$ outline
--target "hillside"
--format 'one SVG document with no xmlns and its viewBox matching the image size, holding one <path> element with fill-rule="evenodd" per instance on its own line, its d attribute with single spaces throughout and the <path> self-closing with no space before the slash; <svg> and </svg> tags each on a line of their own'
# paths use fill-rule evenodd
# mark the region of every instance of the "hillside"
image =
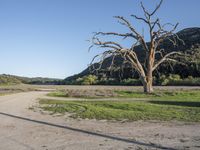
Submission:
<svg viewBox="0 0 200 150">
<path fill-rule="evenodd" d="M 177 35 L 184 41 L 185 45 L 184 46 L 182 42 L 177 42 L 177 46 L 173 46 L 169 41 L 170 40 L 165 40 L 160 47 L 160 48 L 164 48 L 167 52 L 174 51 L 178 51 L 189 52 L 191 55 L 191 59 L 183 60 L 181 61 L 185 61 L 185 65 L 177 64 L 169 64 L 167 63 L 162 65 L 154 75 L 157 76 L 161 74 L 166 74 L 164 75 L 173 74 L 179 74 L 182 78 L 190 76 L 196 77 L 200 77 L 200 68 L 199 70 L 200 64 L 200 28 L 196 27 L 193 28 L 187 28 L 178 32 Z M 136 78 L 138 77 L 134 70 L 127 65 L 123 67 L 124 68 L 120 67 L 119 70 L 111 71 L 107 69 L 110 65 L 112 58 L 110 57 L 106 59 L 105 60 L 101 69 L 102 70 L 97 73 L 93 73 L 91 68 L 95 67 L 97 67 L 100 65 L 97 63 L 93 64 L 92 67 L 89 67 L 80 73 L 73 76 L 67 77 L 64 82 L 69 82 L 77 79 L 87 75 L 92 74 L 96 75 L 99 77 L 105 76 L 105 75 L 109 78 L 121 79 L 132 78 Z M 138 55 L 140 60 L 143 61 L 144 55 L 141 45 L 137 46 L 135 50 Z M 116 58 L 114 63 L 121 67 L 122 66 L 122 58 L 118 57 L 119 58 Z"/>
<path fill-rule="evenodd" d="M 11 75 L 2 74 L 1 76 L 0 74 L 0 85 L 10 85 L 23 83 L 26 84 L 40 84 L 44 85 L 42 84 L 49 85 L 47 84 L 51 85 L 54 85 L 61 84 L 62 80 L 61 79 L 47 78 L 43 78 L 39 77 L 33 78 L 23 77 Z"/>
<path fill-rule="evenodd" d="M 5 74 L 1 75 L 0 76 L 0 85 L 11 85 L 18 84 L 22 83 L 21 80 L 20 80 L 13 76 L 9 75 L 3 75 Z"/>
</svg>

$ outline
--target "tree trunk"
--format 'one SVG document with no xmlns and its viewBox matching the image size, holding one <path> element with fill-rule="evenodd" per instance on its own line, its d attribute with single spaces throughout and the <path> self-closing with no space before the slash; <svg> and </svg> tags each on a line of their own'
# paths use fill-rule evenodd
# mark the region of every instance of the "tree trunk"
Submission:
<svg viewBox="0 0 200 150">
<path fill-rule="evenodd" d="M 148 58 L 148 64 L 147 68 L 146 81 L 144 85 L 144 92 L 147 93 L 152 93 L 153 91 L 153 70 L 154 62 L 155 58 L 154 41 L 151 42 L 151 47 Z"/>
<path fill-rule="evenodd" d="M 148 82 L 145 82 L 144 86 L 143 84 L 144 90 L 144 92 L 147 93 L 152 93 L 153 91 L 153 85 L 152 84 L 153 82 L 151 78 Z"/>
<path fill-rule="evenodd" d="M 147 93 L 152 93 L 153 91 L 153 75 L 152 66 L 150 66 L 146 77 L 146 82 L 144 84 L 144 92 Z"/>
<path fill-rule="evenodd" d="M 153 78 L 151 77 L 140 77 L 140 79 L 143 85 L 144 92 L 147 93 L 152 93 L 154 91 L 153 88 Z"/>
</svg>

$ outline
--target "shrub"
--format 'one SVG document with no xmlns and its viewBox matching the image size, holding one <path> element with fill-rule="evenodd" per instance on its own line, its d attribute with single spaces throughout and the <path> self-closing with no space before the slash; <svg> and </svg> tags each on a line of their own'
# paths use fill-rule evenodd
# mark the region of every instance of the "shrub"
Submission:
<svg viewBox="0 0 200 150">
<path fill-rule="evenodd" d="M 183 79 L 178 81 L 176 81 L 176 85 L 182 86 L 180 85 L 184 86 L 182 85 L 193 86 L 200 86 L 200 78 L 192 78 L 192 79 L 188 77 L 188 78 Z"/>
<path fill-rule="evenodd" d="M 97 84 L 100 85 L 120 85 L 120 81 L 116 81 L 118 80 L 111 78 L 107 79 L 105 78 L 101 78 L 103 79 L 99 80 Z"/>
<path fill-rule="evenodd" d="M 157 84 L 159 85 L 163 85 L 163 86 L 168 84 L 169 83 L 169 79 L 164 75 L 162 75 L 158 78 L 160 79 L 157 79 Z"/>
<path fill-rule="evenodd" d="M 171 81 L 176 81 L 181 80 L 181 79 L 180 75 L 174 74 L 170 74 L 168 78 L 170 82 Z"/>
<path fill-rule="evenodd" d="M 121 83 L 123 85 L 142 85 L 141 81 L 139 79 L 135 79 L 129 78 L 128 79 L 124 79 Z"/>
<path fill-rule="evenodd" d="M 83 85 L 92 85 L 97 83 L 98 79 L 96 76 L 92 75 L 87 75 L 89 76 L 85 76 L 82 78 L 78 78 L 74 83 L 74 84 Z"/>
<path fill-rule="evenodd" d="M 83 78 L 80 78 L 76 79 L 76 80 L 72 82 L 72 84 L 81 85 L 83 81 Z"/>
<path fill-rule="evenodd" d="M 135 79 L 131 78 L 125 79 L 121 81 L 117 80 L 113 78 L 104 78 L 98 79 L 97 76 L 93 75 L 90 75 L 67 82 L 66 83 L 66 84 L 79 85 L 131 85 L 135 86 L 142 85 L 141 81 L 139 79 Z M 188 78 L 181 79 L 180 75 L 174 74 L 170 74 L 169 76 L 163 75 L 162 74 L 159 78 L 155 78 L 154 81 L 154 85 L 160 85 L 164 86 L 166 85 L 183 86 L 200 86 L 200 78 L 195 78 L 191 76 L 188 76 Z"/>
<path fill-rule="evenodd" d="M 200 84 L 200 78 L 195 78 L 191 76 L 188 76 L 188 78 L 181 79 L 180 75 L 172 74 L 168 76 L 162 75 L 157 79 L 157 84 L 160 85 L 167 85 L 182 86 L 199 86 Z"/>
</svg>

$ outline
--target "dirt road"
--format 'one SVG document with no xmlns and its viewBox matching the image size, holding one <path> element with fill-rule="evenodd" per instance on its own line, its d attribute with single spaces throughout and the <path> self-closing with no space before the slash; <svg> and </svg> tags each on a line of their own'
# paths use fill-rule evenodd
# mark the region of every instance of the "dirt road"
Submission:
<svg viewBox="0 0 200 150">
<path fill-rule="evenodd" d="M 121 123 L 91 120 L 77 120 L 69 118 L 65 116 L 53 116 L 29 109 L 31 106 L 36 104 L 38 98 L 43 96 L 48 93 L 44 91 L 42 92 L 31 92 L 14 94 L 0 97 L 0 150 L 120 150 L 143 149 L 200 149 L 200 123 L 194 123 L 188 124 L 177 122 L 145 122 L 141 121 L 130 123 Z"/>
</svg>

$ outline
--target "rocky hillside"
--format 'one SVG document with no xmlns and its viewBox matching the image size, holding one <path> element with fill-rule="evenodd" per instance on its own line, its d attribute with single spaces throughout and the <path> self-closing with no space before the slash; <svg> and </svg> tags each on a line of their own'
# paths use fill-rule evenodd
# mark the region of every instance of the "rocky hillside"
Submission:
<svg viewBox="0 0 200 150">
<path fill-rule="evenodd" d="M 199 27 L 195 27 L 193 28 L 187 28 L 178 32 L 177 35 L 183 40 L 185 44 L 183 44 L 180 40 L 177 44 L 177 46 L 173 46 L 169 40 L 165 40 L 160 47 L 160 48 L 164 48 L 167 52 L 174 51 L 181 51 L 185 52 L 186 51 L 190 52 L 191 51 L 191 57 L 195 57 L 194 59 L 184 60 L 186 65 L 174 64 L 164 64 L 159 68 L 157 73 L 154 75 L 163 74 L 178 74 L 182 76 L 183 77 L 192 76 L 196 77 L 200 77 L 200 68 L 199 70 L 200 64 L 200 29 Z M 95 73 L 91 73 L 91 67 L 86 68 L 85 70 L 80 73 L 73 76 L 71 76 L 65 79 L 65 81 L 68 81 L 75 80 L 86 75 L 93 74 L 98 75 L 96 76 L 101 76 L 106 74 L 108 77 L 115 78 L 130 78 L 137 77 L 137 75 L 134 70 L 135 69 L 132 69 L 128 66 L 118 69 L 120 70 L 110 72 L 108 69 L 109 65 L 110 67 L 111 59 L 113 58 L 107 58 L 104 62 L 102 66 L 102 71 L 97 74 Z M 140 60 L 142 61 L 144 57 L 144 54 L 141 45 L 137 46 L 135 50 L 138 55 Z M 118 65 L 118 66 L 122 66 L 122 58 L 117 58 L 114 63 Z M 100 65 L 97 63 L 92 66 L 98 67 L 96 66 Z M 195 54 L 193 51 L 191 50 L 195 50 Z"/>
</svg>

